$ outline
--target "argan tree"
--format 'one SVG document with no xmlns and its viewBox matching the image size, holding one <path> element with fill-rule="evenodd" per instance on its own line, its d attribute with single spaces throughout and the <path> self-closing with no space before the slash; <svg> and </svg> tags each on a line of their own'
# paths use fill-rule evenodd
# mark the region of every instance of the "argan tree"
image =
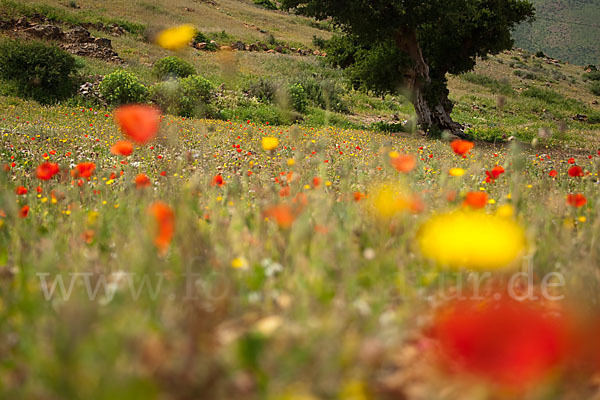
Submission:
<svg viewBox="0 0 600 400">
<path fill-rule="evenodd" d="M 345 33 L 344 37 L 335 39 L 332 58 L 339 66 L 352 69 L 352 75 L 362 86 L 380 92 L 394 92 L 402 88 L 408 89 L 416 111 L 419 125 L 425 130 L 449 130 L 456 134 L 462 135 L 461 125 L 453 121 L 450 116 L 453 106 L 448 97 L 446 73 L 459 74 L 473 69 L 477 57 L 495 54 L 512 47 L 511 31 L 518 23 L 533 19 L 534 7 L 526 0 L 291 0 L 282 0 L 283 7 L 320 20 L 330 19 Z"/>
</svg>

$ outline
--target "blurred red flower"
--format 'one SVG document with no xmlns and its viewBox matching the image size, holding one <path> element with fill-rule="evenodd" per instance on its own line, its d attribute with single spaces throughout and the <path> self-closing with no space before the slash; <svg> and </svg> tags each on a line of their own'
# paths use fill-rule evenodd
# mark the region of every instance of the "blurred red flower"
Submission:
<svg viewBox="0 0 600 400">
<path fill-rule="evenodd" d="M 526 303 L 506 298 L 501 300 L 466 300 L 456 301 L 443 308 L 437 313 L 432 330 L 433 336 L 439 346 L 440 353 L 445 363 L 456 370 L 479 376 L 497 384 L 513 387 L 523 387 L 540 381 L 561 364 L 569 353 L 570 335 L 569 324 L 566 317 L 551 315 L 549 310 Z"/>
<path fill-rule="evenodd" d="M 391 159 L 391 164 L 394 168 L 400 172 L 407 173 L 411 171 L 415 168 L 416 164 L 416 158 L 411 155 L 400 155 Z"/>
<path fill-rule="evenodd" d="M 224 179 L 223 179 L 222 175 L 216 175 L 215 177 L 214 175 L 211 185 L 214 186 L 218 186 L 220 187 L 224 185 L 225 183 Z"/>
<path fill-rule="evenodd" d="M 282 228 L 287 229 L 291 227 L 295 219 L 295 216 L 290 206 L 286 205 L 277 205 L 269 208 L 265 211 L 263 215 L 267 218 L 272 219 Z"/>
<path fill-rule="evenodd" d="M 145 174 L 141 173 L 142 174 L 138 174 L 135 179 L 135 183 L 137 188 L 143 188 L 151 185 L 151 181 L 149 179 Z"/>
<path fill-rule="evenodd" d="M 36 175 L 38 179 L 43 180 L 49 180 L 55 175 L 59 173 L 60 171 L 58 164 L 47 162 L 46 162 L 39 165 L 36 170 Z"/>
<path fill-rule="evenodd" d="M 30 208 L 28 205 L 24 205 L 19 211 L 19 216 L 20 218 L 24 218 L 27 217 L 29 212 Z"/>
<path fill-rule="evenodd" d="M 462 206 L 469 207 L 476 209 L 484 208 L 487 203 L 488 199 L 488 195 L 484 192 L 479 191 L 477 192 L 471 192 L 467 193 Z"/>
<path fill-rule="evenodd" d="M 155 137 L 158 131 L 160 122 L 160 112 L 155 108 L 151 106 L 134 104 L 122 106 L 115 111 L 114 116 L 117 123 L 125 135 L 129 137 L 134 141 L 141 144 L 146 143 Z"/>
<path fill-rule="evenodd" d="M 110 150 L 112 154 L 119 155 L 128 156 L 132 154 L 133 150 L 133 146 L 131 142 L 127 141 L 118 141 L 112 146 Z"/>
<path fill-rule="evenodd" d="M 19 195 L 24 195 L 28 193 L 28 189 L 22 186 L 18 186 L 15 191 L 16 194 Z"/>
<path fill-rule="evenodd" d="M 552 170 L 549 172 L 549 176 L 554 178 L 554 177 L 558 176 L 558 172 L 556 170 Z"/>
<path fill-rule="evenodd" d="M 154 242 L 160 253 L 166 253 L 174 236 L 175 224 L 175 217 L 173 211 L 167 204 L 160 202 L 154 202 L 149 209 L 149 213 L 154 217 L 157 227 L 156 236 L 155 234 Z"/>
<path fill-rule="evenodd" d="M 458 139 L 457 139 L 450 143 L 453 150 L 456 154 L 464 156 L 466 154 L 474 147 L 474 143 L 469 141 Z"/>
<path fill-rule="evenodd" d="M 583 177 L 584 175 L 583 169 L 579 166 L 572 166 L 568 171 L 569 176 L 574 177 Z"/>
<path fill-rule="evenodd" d="M 574 207 L 580 207 L 584 206 L 587 202 L 587 201 L 586 197 L 582 194 L 569 194 L 567 197 L 567 204 Z"/>
<path fill-rule="evenodd" d="M 96 167 L 95 163 L 91 162 L 85 162 L 83 163 L 79 163 L 74 170 L 71 171 L 71 175 L 74 177 L 88 178 L 89 179 L 95 171 Z"/>
</svg>

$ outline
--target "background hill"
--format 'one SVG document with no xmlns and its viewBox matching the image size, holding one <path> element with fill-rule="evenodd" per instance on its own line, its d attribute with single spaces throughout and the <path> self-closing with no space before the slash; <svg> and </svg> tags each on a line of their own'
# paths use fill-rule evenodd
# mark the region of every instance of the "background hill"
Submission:
<svg viewBox="0 0 600 400">
<path fill-rule="evenodd" d="M 518 27 L 514 33 L 516 46 L 533 52 L 542 51 L 549 56 L 580 65 L 593 64 L 600 65 L 600 0 L 532 0 L 536 7 L 537 20 L 531 24 L 524 24 Z"/>
</svg>

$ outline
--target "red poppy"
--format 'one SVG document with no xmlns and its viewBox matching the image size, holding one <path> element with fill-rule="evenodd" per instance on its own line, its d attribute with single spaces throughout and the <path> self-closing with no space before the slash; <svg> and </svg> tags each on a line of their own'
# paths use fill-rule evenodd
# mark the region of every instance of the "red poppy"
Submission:
<svg viewBox="0 0 600 400">
<path fill-rule="evenodd" d="M 154 239 L 154 243 L 158 249 L 160 253 L 166 253 L 174 236 L 175 224 L 175 217 L 173 211 L 167 204 L 160 202 L 156 202 L 149 207 L 149 212 L 155 219 L 157 227 L 157 231 Z"/>
<path fill-rule="evenodd" d="M 151 181 L 149 179 L 145 174 L 141 173 L 142 174 L 137 175 L 135 179 L 135 183 L 137 188 L 143 188 L 151 185 Z"/>
<path fill-rule="evenodd" d="M 74 170 L 71 171 L 71 175 L 74 177 L 88 178 L 89 179 L 95 171 L 96 167 L 95 163 L 91 162 L 85 162 L 83 163 L 79 163 Z"/>
<path fill-rule="evenodd" d="M 488 198 L 487 193 L 480 191 L 476 192 L 468 192 L 463 203 L 463 206 L 468 206 L 474 209 L 478 209 L 483 208 L 487 204 Z"/>
<path fill-rule="evenodd" d="M 117 109 L 114 114 L 115 120 L 125 135 L 129 137 L 134 141 L 141 144 L 146 143 L 155 137 L 158 131 L 160 122 L 160 113 L 156 108 L 145 105 L 125 105 Z"/>
<path fill-rule="evenodd" d="M 491 172 L 494 179 L 497 179 L 501 174 L 505 173 L 505 169 L 501 166 L 495 166 L 492 170 Z"/>
<path fill-rule="evenodd" d="M 455 139 L 451 144 L 451 146 L 453 150 L 456 154 L 464 156 L 466 154 L 474 147 L 474 143 L 469 141 L 459 139 Z"/>
<path fill-rule="evenodd" d="M 112 146 L 110 150 L 112 154 L 118 155 L 127 156 L 131 155 L 133 151 L 133 146 L 131 142 L 127 141 L 118 141 Z"/>
<path fill-rule="evenodd" d="M 401 155 L 391 159 L 391 165 L 400 172 L 407 173 L 411 171 L 415 168 L 416 164 L 416 158 L 411 155 Z"/>
<path fill-rule="evenodd" d="M 583 177 L 584 175 L 583 169 L 579 166 L 572 166 L 568 171 L 569 176 L 574 177 Z"/>
<path fill-rule="evenodd" d="M 312 181 L 313 185 L 313 187 L 317 188 L 318 187 L 320 186 L 321 182 L 321 178 L 317 177 L 314 177 Z"/>
<path fill-rule="evenodd" d="M 281 197 L 286 197 L 290 195 L 291 189 L 289 186 L 286 186 L 281 189 L 280 188 L 279 195 Z"/>
<path fill-rule="evenodd" d="M 558 172 L 556 170 L 552 170 L 549 172 L 549 176 L 554 178 L 554 177 L 558 176 Z"/>
<path fill-rule="evenodd" d="M 215 177 L 214 175 L 211 185 L 214 186 L 218 186 L 220 187 L 224 185 L 225 183 L 224 179 L 223 179 L 222 175 L 216 175 Z"/>
<path fill-rule="evenodd" d="M 353 195 L 353 199 L 355 202 L 359 202 L 365 198 L 366 198 L 366 195 L 360 192 L 354 192 Z"/>
<path fill-rule="evenodd" d="M 39 165 L 36 170 L 36 175 L 38 179 L 43 180 L 50 180 L 52 177 L 60 172 L 59 166 L 54 163 L 46 162 Z"/>
<path fill-rule="evenodd" d="M 575 159 L 573 158 L 569 158 L 568 161 L 569 164 L 575 164 Z"/>
<path fill-rule="evenodd" d="M 22 207 L 19 212 L 19 216 L 20 218 L 24 218 L 27 217 L 30 209 L 31 208 L 27 205 L 26 205 Z"/>
<path fill-rule="evenodd" d="M 443 360 L 448 367 L 484 378 L 496 384 L 512 387 L 523 387 L 539 382 L 563 362 L 569 352 L 570 334 L 569 323 L 565 317 L 555 315 L 540 307 L 506 297 L 501 300 L 468 300 L 456 301 L 439 311 L 435 319 L 432 332 Z"/>
<path fill-rule="evenodd" d="M 28 189 L 22 186 L 18 186 L 15 191 L 17 195 L 24 195 L 28 193 Z"/>
<path fill-rule="evenodd" d="M 296 218 L 290 206 L 286 205 L 278 205 L 268 208 L 264 213 L 264 217 L 272 219 L 282 228 L 286 229 L 290 228 Z"/>
<path fill-rule="evenodd" d="M 580 207 L 584 206 L 587 202 L 587 201 L 586 197 L 582 194 L 569 194 L 567 197 L 567 204 L 574 207 Z"/>
</svg>

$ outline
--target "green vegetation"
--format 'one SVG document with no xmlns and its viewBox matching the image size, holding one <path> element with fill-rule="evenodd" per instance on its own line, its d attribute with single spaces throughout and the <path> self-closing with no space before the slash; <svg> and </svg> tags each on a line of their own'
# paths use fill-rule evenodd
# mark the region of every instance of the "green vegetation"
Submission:
<svg viewBox="0 0 600 400">
<path fill-rule="evenodd" d="M 190 63 L 175 56 L 169 56 L 156 61 L 153 67 L 153 70 L 155 74 L 159 79 L 163 80 L 167 78 L 185 78 L 191 75 L 195 75 L 195 70 L 194 66 Z"/>
<path fill-rule="evenodd" d="M 123 69 L 119 69 L 114 72 L 106 76 L 101 83 L 99 89 L 101 94 L 106 102 L 110 105 L 116 106 L 129 103 L 140 103 L 145 102 L 148 96 L 148 89 L 139 80 L 136 75 Z"/>
<path fill-rule="evenodd" d="M 594 0 L 531 0 L 536 10 L 536 20 L 531 23 L 524 23 L 516 28 L 514 34 L 516 46 L 531 51 L 540 51 L 548 56 L 581 65 L 588 64 L 600 64 L 600 41 L 596 38 L 600 37 L 600 8 L 598 2 Z"/>
<path fill-rule="evenodd" d="M 71 55 L 55 46 L 36 41 L 30 42 L 25 42 L 10 40 L 0 42 L 0 78 L 8 82 L 15 90 L 16 95 L 37 100 L 41 103 L 51 103 L 68 98 L 75 92 L 75 74 L 82 65 Z"/>
</svg>

